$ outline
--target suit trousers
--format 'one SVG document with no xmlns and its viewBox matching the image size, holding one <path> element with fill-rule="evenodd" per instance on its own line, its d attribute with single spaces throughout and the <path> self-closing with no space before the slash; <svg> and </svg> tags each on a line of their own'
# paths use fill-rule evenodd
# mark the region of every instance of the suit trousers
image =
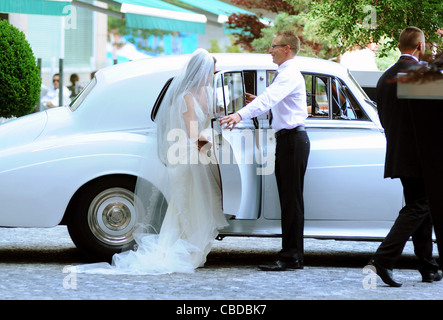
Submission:
<svg viewBox="0 0 443 320">
<path fill-rule="evenodd" d="M 278 255 L 280 260 L 291 260 L 298 259 L 301 263 L 303 259 L 304 205 L 303 194 L 304 180 L 310 149 L 310 141 L 306 131 L 290 130 L 283 135 L 277 137 L 275 168 L 275 173 L 280 200 L 281 212 L 282 238 L 282 249 Z"/>
<path fill-rule="evenodd" d="M 432 224 L 429 203 L 423 178 L 401 177 L 405 201 L 405 206 L 400 210 L 399 215 L 390 231 L 377 250 L 374 256 L 374 260 L 386 268 L 393 269 L 395 263 L 401 255 L 405 245 L 411 235 L 414 247 L 414 251 L 419 260 L 419 270 L 435 272 L 438 268 L 438 265 L 432 256 L 433 247 L 432 238 Z"/>
<path fill-rule="evenodd" d="M 432 219 L 437 240 L 437 245 L 439 253 L 439 263 L 443 265 L 443 171 L 443 150 L 442 146 L 443 136 L 443 130 L 442 125 L 443 115 L 442 100 L 418 100 L 410 99 L 410 109 L 412 117 L 412 122 L 423 170 L 423 174 L 429 199 Z"/>
</svg>

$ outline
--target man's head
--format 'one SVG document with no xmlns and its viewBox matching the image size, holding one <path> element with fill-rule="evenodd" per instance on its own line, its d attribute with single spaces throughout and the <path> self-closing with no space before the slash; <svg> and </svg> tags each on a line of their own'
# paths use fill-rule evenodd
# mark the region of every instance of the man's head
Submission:
<svg viewBox="0 0 443 320">
<path fill-rule="evenodd" d="M 58 89 L 59 88 L 60 78 L 59 74 L 57 73 L 53 75 L 53 81 L 52 79 L 53 83 L 54 89 Z"/>
<path fill-rule="evenodd" d="M 279 31 L 276 35 L 272 43 L 272 45 L 269 51 L 273 58 L 273 62 L 279 65 L 292 58 L 298 53 L 300 46 L 300 40 L 294 32 L 290 31 Z"/>
<path fill-rule="evenodd" d="M 402 54 L 410 54 L 416 57 L 420 60 L 422 59 L 425 51 L 425 38 L 424 34 L 422 30 L 416 27 L 407 27 L 400 34 L 398 47 Z"/>
</svg>

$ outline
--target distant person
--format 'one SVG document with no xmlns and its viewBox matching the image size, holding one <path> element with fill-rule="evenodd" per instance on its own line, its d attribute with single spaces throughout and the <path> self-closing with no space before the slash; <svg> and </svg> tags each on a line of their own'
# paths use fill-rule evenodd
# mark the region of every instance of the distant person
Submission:
<svg viewBox="0 0 443 320">
<path fill-rule="evenodd" d="M 79 78 L 78 74 L 74 73 L 70 76 L 71 85 L 67 88 L 71 91 L 70 98 L 71 100 L 75 98 L 81 91 L 83 88 L 78 84 Z"/>
<path fill-rule="evenodd" d="M 60 75 L 57 73 L 53 75 L 52 84 L 50 88 L 46 94 L 41 100 L 42 111 L 43 110 L 47 110 L 45 109 L 61 106 L 59 104 L 59 95 Z M 70 92 L 68 88 L 64 86 L 63 87 L 63 98 L 62 105 L 68 105 L 70 102 Z"/>
</svg>

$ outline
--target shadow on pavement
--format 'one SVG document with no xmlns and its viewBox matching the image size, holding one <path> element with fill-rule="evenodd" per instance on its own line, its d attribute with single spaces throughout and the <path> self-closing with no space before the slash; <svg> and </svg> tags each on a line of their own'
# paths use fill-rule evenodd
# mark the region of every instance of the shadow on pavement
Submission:
<svg viewBox="0 0 443 320">
<path fill-rule="evenodd" d="M 92 262 L 84 256 L 77 248 L 22 248 L 18 247 L 10 248 L 0 248 L 0 263 L 25 263 L 70 264 L 88 263 Z M 269 263 L 276 259 L 276 252 L 267 250 L 215 249 L 208 256 L 205 266 L 210 268 L 225 267 L 256 267 L 257 265 Z M 370 259 L 373 253 L 371 252 L 349 252 L 305 251 L 304 266 L 329 267 L 342 267 L 357 268 L 364 267 Z M 396 265 L 395 269 L 417 269 L 417 261 L 415 255 L 403 254 Z"/>
</svg>

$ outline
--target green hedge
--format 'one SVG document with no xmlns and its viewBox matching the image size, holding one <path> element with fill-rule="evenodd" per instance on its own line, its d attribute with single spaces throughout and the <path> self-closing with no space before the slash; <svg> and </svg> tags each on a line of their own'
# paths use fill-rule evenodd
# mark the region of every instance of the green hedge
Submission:
<svg viewBox="0 0 443 320">
<path fill-rule="evenodd" d="M 25 37 L 24 33 L 22 32 L 5 20 L 0 20 L 0 117 L 8 118 L 13 117 L 19 117 L 31 113 L 39 102 L 41 86 L 41 80 L 39 70 L 34 55 L 30 46 Z"/>
</svg>

